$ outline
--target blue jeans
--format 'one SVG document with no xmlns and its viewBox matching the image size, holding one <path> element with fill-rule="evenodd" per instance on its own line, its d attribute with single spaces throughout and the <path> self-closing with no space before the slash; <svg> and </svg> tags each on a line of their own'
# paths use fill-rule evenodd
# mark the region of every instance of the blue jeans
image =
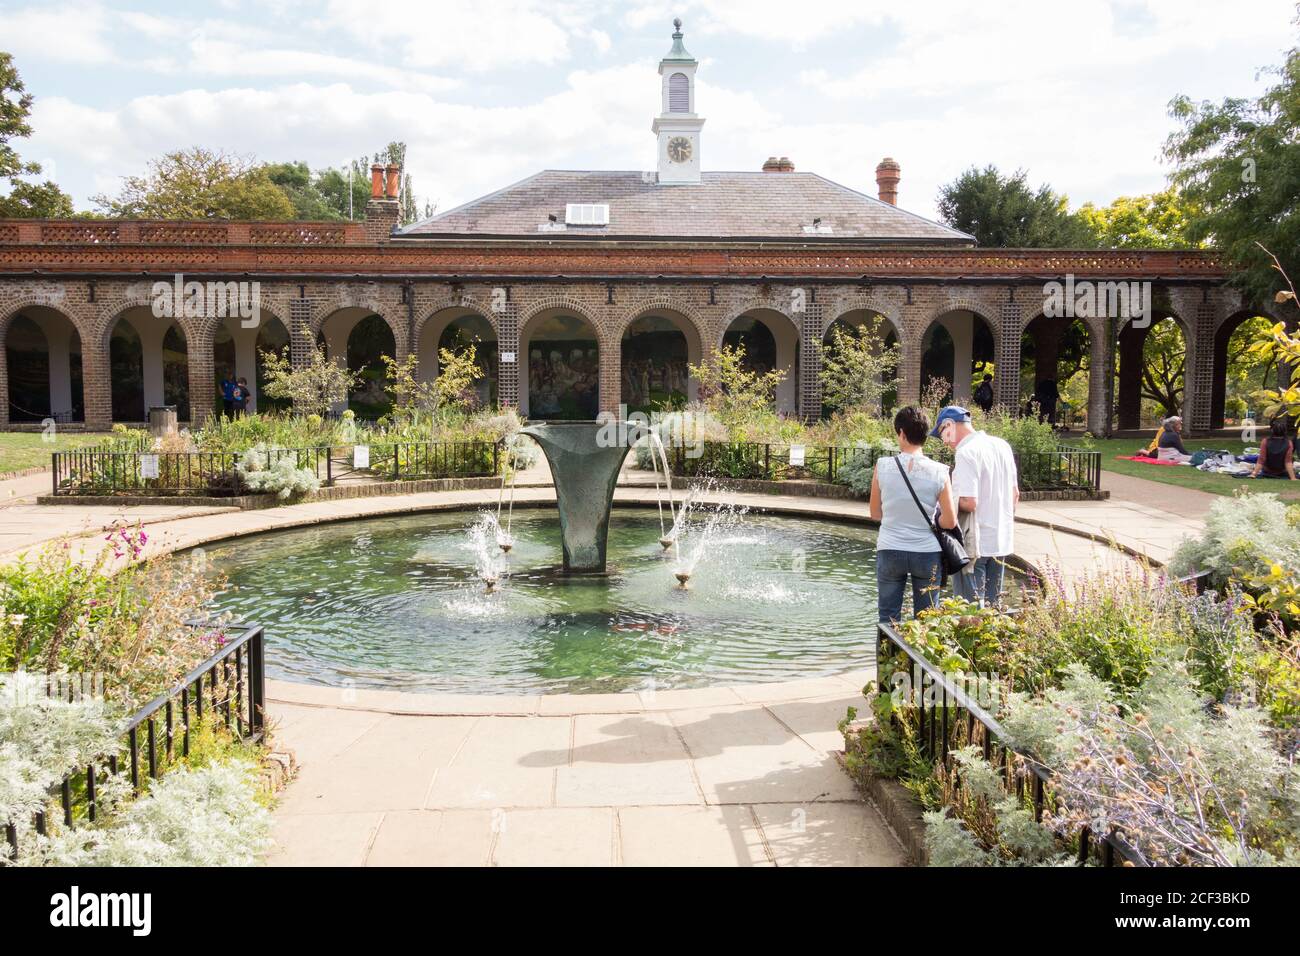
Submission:
<svg viewBox="0 0 1300 956">
<path fill-rule="evenodd" d="M 937 603 L 941 577 L 941 557 L 939 552 L 916 552 L 892 549 L 877 551 L 878 609 L 879 620 L 885 622 L 900 621 L 906 586 L 910 576 L 912 589 L 914 613 L 918 613 Z"/>
<path fill-rule="evenodd" d="M 969 601 L 977 601 L 989 605 L 997 605 L 1000 600 L 1006 566 L 1004 558 L 987 556 L 976 559 L 972 573 L 955 575 L 951 578 L 955 594 Z"/>
</svg>

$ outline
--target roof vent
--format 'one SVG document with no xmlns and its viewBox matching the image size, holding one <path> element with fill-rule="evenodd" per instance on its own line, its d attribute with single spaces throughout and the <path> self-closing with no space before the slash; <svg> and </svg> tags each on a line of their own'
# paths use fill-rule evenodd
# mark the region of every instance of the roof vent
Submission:
<svg viewBox="0 0 1300 956">
<path fill-rule="evenodd" d="M 594 226 L 604 226 L 609 224 L 609 204 L 581 203 L 568 203 L 566 207 L 566 224 L 571 225 Z"/>
<path fill-rule="evenodd" d="M 829 224 L 825 223 L 821 217 L 816 217 L 811 224 L 802 226 L 803 234 L 822 235 L 828 235 L 833 234 L 833 227 Z"/>
</svg>

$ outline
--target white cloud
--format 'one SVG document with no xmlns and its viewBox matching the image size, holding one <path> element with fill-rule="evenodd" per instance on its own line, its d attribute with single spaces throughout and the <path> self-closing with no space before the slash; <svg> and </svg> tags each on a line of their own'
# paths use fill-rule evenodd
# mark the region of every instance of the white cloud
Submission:
<svg viewBox="0 0 1300 956">
<path fill-rule="evenodd" d="M 372 50 L 386 55 L 395 50 L 398 62 L 406 66 L 448 68 L 476 72 L 526 65 L 556 63 L 569 58 L 569 32 L 551 11 L 555 5 L 529 0 L 444 0 L 435 5 L 417 0 L 331 0 L 313 24 L 320 30 L 341 32 L 355 37 Z"/>
</svg>

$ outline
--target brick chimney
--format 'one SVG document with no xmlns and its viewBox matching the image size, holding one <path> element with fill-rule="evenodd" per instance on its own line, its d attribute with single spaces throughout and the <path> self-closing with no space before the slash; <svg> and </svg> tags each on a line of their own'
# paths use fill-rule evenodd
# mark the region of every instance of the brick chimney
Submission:
<svg viewBox="0 0 1300 956">
<path fill-rule="evenodd" d="M 892 158 L 886 157 L 877 165 L 876 174 L 879 200 L 897 206 L 898 186 L 901 176 L 900 165 Z"/>
<path fill-rule="evenodd" d="M 774 156 L 768 158 L 762 167 L 762 171 L 767 172 L 792 172 L 796 169 L 793 163 L 788 157 L 782 157 L 778 158 Z"/>
<path fill-rule="evenodd" d="M 394 164 L 383 165 L 376 163 L 371 166 L 372 186 L 371 197 L 366 206 L 365 235 L 368 242 L 387 242 L 399 223 L 400 217 L 400 209 L 397 197 L 399 186 L 399 167 Z"/>
</svg>

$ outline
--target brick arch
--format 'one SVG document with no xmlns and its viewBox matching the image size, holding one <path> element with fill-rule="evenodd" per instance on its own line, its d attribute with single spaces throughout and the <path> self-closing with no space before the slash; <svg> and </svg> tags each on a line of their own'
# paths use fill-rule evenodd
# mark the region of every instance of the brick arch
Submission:
<svg viewBox="0 0 1300 956">
<path fill-rule="evenodd" d="M 488 322 L 499 337 L 500 333 L 497 317 L 486 304 L 477 297 L 469 295 L 447 297 L 422 307 L 412 330 L 412 349 L 417 345 L 428 322 L 436 314 L 452 309 L 457 309 L 477 314 Z"/>
<path fill-rule="evenodd" d="M 717 328 L 713 344 L 715 348 L 720 348 L 727 332 L 736 320 L 751 312 L 760 310 L 778 313 L 788 321 L 793 329 L 797 338 L 802 338 L 800 322 L 795 319 L 785 308 L 778 306 L 772 296 L 762 298 L 753 298 L 724 314 L 724 319 Z"/>
<path fill-rule="evenodd" d="M 833 324 L 845 315 L 857 311 L 870 311 L 876 313 L 889 322 L 901 343 L 906 326 L 898 304 L 890 303 L 877 295 L 855 298 L 837 299 L 834 303 L 834 308 L 825 310 L 819 334 L 823 340 Z"/>
<path fill-rule="evenodd" d="M 554 309 L 569 310 L 590 324 L 599 342 L 605 343 L 608 324 L 590 312 L 589 308 L 570 296 L 558 295 L 544 297 L 529 304 L 527 308 L 522 310 L 519 317 L 518 332 L 521 345 L 527 334 L 530 324 L 534 322 L 541 313 Z"/>
<path fill-rule="evenodd" d="M 672 311 L 685 318 L 695 334 L 702 354 L 709 326 L 707 320 L 691 305 L 665 297 L 657 297 L 636 304 L 626 310 L 614 320 L 611 333 L 616 343 L 620 343 L 629 328 L 637 319 L 657 311 Z"/>
<path fill-rule="evenodd" d="M 0 346 L 5 343 L 11 322 L 25 309 L 38 307 L 52 309 L 69 320 L 83 340 L 85 333 L 77 314 L 59 305 L 52 304 L 48 297 L 34 296 L 29 296 L 0 305 Z"/>
<path fill-rule="evenodd" d="M 400 354 L 404 354 L 408 346 L 407 339 L 407 328 L 404 313 L 396 322 L 393 317 L 395 303 L 383 301 L 381 297 L 368 290 L 363 295 L 341 294 L 324 302 L 313 311 L 308 326 L 314 341 L 321 333 L 325 322 L 332 315 L 340 311 L 353 308 L 365 310 L 370 314 L 378 315 L 388 326 L 393 335 L 396 349 Z"/>
</svg>

